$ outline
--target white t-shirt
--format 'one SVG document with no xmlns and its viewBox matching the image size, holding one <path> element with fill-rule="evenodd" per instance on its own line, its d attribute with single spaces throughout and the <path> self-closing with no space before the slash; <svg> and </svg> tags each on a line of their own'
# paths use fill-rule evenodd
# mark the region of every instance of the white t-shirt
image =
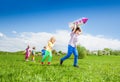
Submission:
<svg viewBox="0 0 120 82">
<path fill-rule="evenodd" d="M 71 47 L 76 47 L 77 46 L 78 38 L 79 35 L 72 32 L 71 33 L 70 35 L 71 37 L 69 41 L 69 45 L 73 46 Z"/>
</svg>

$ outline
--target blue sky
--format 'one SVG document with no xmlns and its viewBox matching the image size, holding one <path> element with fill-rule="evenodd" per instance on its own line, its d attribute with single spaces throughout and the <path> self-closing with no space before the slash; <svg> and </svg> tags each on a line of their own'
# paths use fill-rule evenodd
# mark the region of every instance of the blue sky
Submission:
<svg viewBox="0 0 120 82">
<path fill-rule="evenodd" d="M 119 29 L 120 24 L 119 20 L 120 16 L 120 1 L 118 0 L 0 0 L 0 32 L 8 36 L 12 36 L 12 31 L 21 32 L 48 32 L 52 33 L 56 31 L 57 30 L 69 30 L 68 23 L 77 19 L 81 17 L 88 17 L 89 20 L 88 21 L 82 28 L 83 28 L 83 33 L 86 33 L 94 35 L 103 35 L 106 37 L 118 39 L 120 40 L 120 27 Z"/>
<path fill-rule="evenodd" d="M 0 0 L 0 51 L 16 51 L 23 50 L 25 49 L 27 45 L 34 46 L 36 46 L 36 48 L 39 52 L 46 44 L 51 35 L 56 37 L 56 43 L 54 47 L 57 50 L 67 51 L 67 47 L 70 36 L 69 37 L 70 29 L 68 26 L 68 23 L 73 21 L 82 17 L 86 17 L 89 19 L 87 23 L 86 24 L 82 26 L 83 32 L 83 33 L 79 38 L 79 44 L 80 44 L 90 50 L 101 50 L 105 48 L 118 49 L 120 49 L 120 21 L 119 23 L 120 15 L 120 1 L 118 0 Z"/>
</svg>

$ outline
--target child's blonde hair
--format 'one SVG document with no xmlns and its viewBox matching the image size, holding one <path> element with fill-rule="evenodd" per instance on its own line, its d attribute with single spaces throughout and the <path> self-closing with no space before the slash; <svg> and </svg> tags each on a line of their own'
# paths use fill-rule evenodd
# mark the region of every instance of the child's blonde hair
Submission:
<svg viewBox="0 0 120 82">
<path fill-rule="evenodd" d="M 55 36 L 51 37 L 49 41 L 52 42 L 53 40 L 56 41 L 55 37 L 53 37 Z"/>
</svg>

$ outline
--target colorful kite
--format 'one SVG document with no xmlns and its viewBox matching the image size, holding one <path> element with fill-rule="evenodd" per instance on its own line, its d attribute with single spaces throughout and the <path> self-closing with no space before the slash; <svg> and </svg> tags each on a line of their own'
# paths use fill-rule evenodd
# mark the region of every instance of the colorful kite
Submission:
<svg viewBox="0 0 120 82">
<path fill-rule="evenodd" d="M 88 21 L 88 18 L 84 17 L 82 17 L 82 18 L 70 23 L 69 22 L 69 27 L 72 28 L 76 27 L 77 25 L 79 27 L 84 24 Z"/>
</svg>

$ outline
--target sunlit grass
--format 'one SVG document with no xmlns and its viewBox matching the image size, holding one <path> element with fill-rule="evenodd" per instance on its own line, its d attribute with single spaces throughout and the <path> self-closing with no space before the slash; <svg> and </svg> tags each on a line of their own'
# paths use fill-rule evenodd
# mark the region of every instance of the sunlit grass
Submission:
<svg viewBox="0 0 120 82">
<path fill-rule="evenodd" d="M 24 61 L 24 55 L 17 55 L 17 53 L 13 55 L 13 53 L 9 53 L 7 54 L 0 54 L 0 82 L 47 82 L 45 81 L 50 82 L 119 82 L 120 80 L 120 56 L 88 56 L 84 59 L 80 59 L 79 62 L 79 64 L 80 68 L 76 68 L 72 66 L 73 62 L 73 57 L 72 57 L 64 62 L 62 67 L 59 64 L 59 59 L 64 55 L 60 56 L 56 56 L 54 55 L 53 57 L 51 66 L 49 66 L 47 65 L 47 61 L 45 62 L 46 64 L 42 66 L 39 61 L 41 60 L 41 56 L 36 56 L 36 62 L 29 61 L 27 62 Z"/>
</svg>

